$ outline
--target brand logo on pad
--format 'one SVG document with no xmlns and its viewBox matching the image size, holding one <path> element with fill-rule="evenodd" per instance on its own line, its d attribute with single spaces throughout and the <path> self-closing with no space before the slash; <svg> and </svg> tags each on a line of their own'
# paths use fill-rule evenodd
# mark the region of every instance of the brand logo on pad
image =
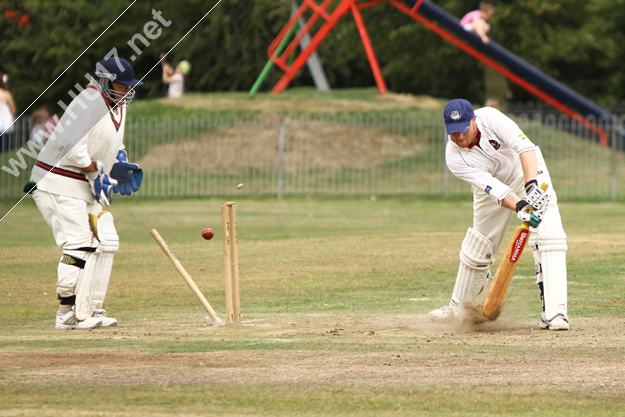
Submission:
<svg viewBox="0 0 625 417">
<path fill-rule="evenodd" d="M 451 114 L 451 119 L 455 120 L 459 120 L 461 118 L 461 114 L 457 111 L 453 110 Z"/>
</svg>

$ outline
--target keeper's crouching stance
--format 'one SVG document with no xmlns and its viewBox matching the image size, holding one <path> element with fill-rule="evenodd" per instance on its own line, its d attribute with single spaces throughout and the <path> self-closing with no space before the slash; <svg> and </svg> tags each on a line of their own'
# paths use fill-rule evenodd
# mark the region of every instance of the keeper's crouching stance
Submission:
<svg viewBox="0 0 625 417">
<path fill-rule="evenodd" d="M 473 302 L 484 289 L 494 257 L 501 245 L 511 220 L 511 210 L 516 210 L 518 219 L 531 223 L 529 245 L 533 247 L 537 280 L 543 305 L 540 328 L 554 330 L 568 330 L 566 253 L 567 249 L 566 237 L 559 212 L 556 194 L 540 149 L 533 144 L 513 121 L 496 109 L 484 108 L 474 111 L 468 101 L 460 99 L 450 101 L 445 108 L 444 118 L 449 139 L 446 150 L 446 163 L 453 174 L 472 185 L 473 195 L 473 227 L 469 228 L 461 246 L 459 267 L 451 299 L 449 305 L 430 312 L 429 316 L 432 320 L 441 321 L 453 319 L 462 314 L 461 304 Z M 547 192 L 543 192 L 538 186 L 543 183 L 549 184 Z M 530 207 L 535 210 L 530 214 Z"/>
<path fill-rule="evenodd" d="M 52 232 L 57 245 L 63 250 L 58 266 L 57 294 L 60 304 L 56 319 L 56 329 L 86 329 L 116 326 L 118 320 L 108 317 L 103 305 L 108 286 L 115 254 L 119 248 L 119 241 L 112 214 L 102 209 L 109 205 L 111 191 L 128 196 L 139 190 L 143 174 L 139 166 L 128 162 L 123 143 L 125 120 L 125 109 L 135 95 L 132 88 L 144 84 L 134 79 L 132 67 L 123 59 L 111 58 L 100 61 L 96 66 L 95 79 L 72 101 L 38 156 L 30 181 L 25 188 L 32 196 Z"/>
</svg>

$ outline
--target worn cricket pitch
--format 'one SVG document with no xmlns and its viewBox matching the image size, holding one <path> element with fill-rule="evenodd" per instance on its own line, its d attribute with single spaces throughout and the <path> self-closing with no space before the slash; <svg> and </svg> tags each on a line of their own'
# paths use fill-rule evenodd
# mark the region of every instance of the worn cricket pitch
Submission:
<svg viewBox="0 0 625 417">
<path fill-rule="evenodd" d="M 116 261 L 106 307 L 120 322 L 119 327 L 86 331 L 57 331 L 53 330 L 55 269 L 58 253 L 34 205 L 27 203 L 0 225 L 2 258 L 0 308 L 0 398 L 3 416 L 65 416 L 330 415 L 568 415 L 617 415 L 625 412 L 625 367 L 622 360 L 625 345 L 623 235 L 622 204 L 562 204 L 562 213 L 569 236 L 569 292 L 571 331 L 553 332 L 538 330 L 539 301 L 532 275 L 531 255 L 525 254 L 511 284 L 505 309 L 499 321 L 476 324 L 471 321 L 445 326 L 429 322 L 427 311 L 445 304 L 452 289 L 460 243 L 470 219 L 470 202 L 399 199 L 347 199 L 237 200 L 243 324 L 210 328 L 200 305 L 148 233 L 152 227 L 159 231 L 221 317 L 224 312 L 220 232 L 208 243 L 199 236 L 204 226 L 218 227 L 220 199 L 169 201 L 119 201 L 111 207 L 122 242 Z M 596 220 L 591 226 L 585 221 L 591 212 Z"/>
</svg>

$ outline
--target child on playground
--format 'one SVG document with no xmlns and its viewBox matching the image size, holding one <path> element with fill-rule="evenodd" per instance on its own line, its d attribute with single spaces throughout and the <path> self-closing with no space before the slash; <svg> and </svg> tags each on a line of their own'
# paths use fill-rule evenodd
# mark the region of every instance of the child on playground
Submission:
<svg viewBox="0 0 625 417">
<path fill-rule="evenodd" d="M 489 43 L 489 39 L 486 34 L 490 29 L 490 25 L 487 21 L 493 16 L 494 8 L 492 4 L 481 1 L 479 10 L 475 10 L 468 13 L 461 19 L 460 24 L 464 29 L 480 37 L 485 44 Z"/>
</svg>

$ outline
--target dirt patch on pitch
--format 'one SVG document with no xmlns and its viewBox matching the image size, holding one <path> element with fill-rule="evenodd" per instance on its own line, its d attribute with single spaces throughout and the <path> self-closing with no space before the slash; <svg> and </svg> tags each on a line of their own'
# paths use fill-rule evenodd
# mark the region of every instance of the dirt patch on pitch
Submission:
<svg viewBox="0 0 625 417">
<path fill-rule="evenodd" d="M 521 318 L 461 327 L 436 325 L 423 316 L 371 318 L 357 318 L 329 316 L 306 316 L 293 318 L 251 320 L 238 327 L 173 329 L 164 331 L 157 327 L 103 329 L 91 332 L 89 338 L 126 338 L 194 341 L 206 344 L 206 352 L 180 353 L 143 353 L 132 347 L 88 349 L 79 353 L 65 353 L 45 351 L 4 351 L 0 354 L 1 386 L 18 382 L 23 384 L 60 383 L 71 379 L 74 383 L 123 384 L 136 385 L 145 384 L 162 385 L 240 383 L 361 383 L 372 384 L 393 383 L 432 384 L 445 383 L 513 385 L 517 386 L 600 387 L 625 388 L 625 367 L 621 360 L 625 336 L 625 320 L 619 319 L 575 318 L 570 332 L 538 331 L 536 320 Z M 214 349 L 215 344 L 231 343 L 236 349 Z M 76 333 L 60 332 L 60 338 L 73 338 Z M 189 326 L 191 321 L 180 325 Z"/>
</svg>

